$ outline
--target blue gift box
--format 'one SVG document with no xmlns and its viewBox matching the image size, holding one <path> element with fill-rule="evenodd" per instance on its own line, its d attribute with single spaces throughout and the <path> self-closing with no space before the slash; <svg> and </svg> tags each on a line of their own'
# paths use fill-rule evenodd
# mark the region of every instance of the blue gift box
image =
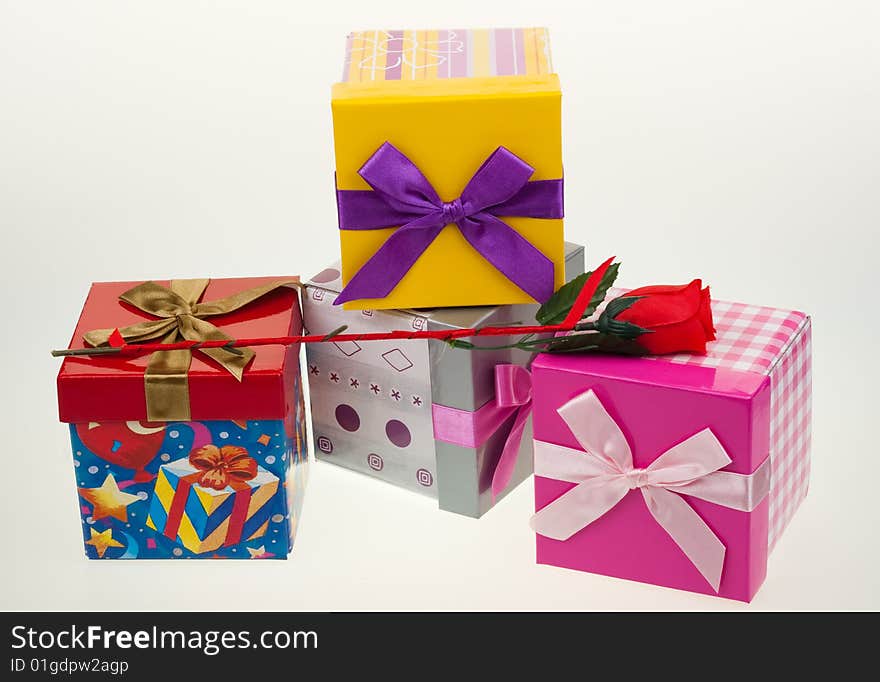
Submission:
<svg viewBox="0 0 880 682">
<path fill-rule="evenodd" d="M 160 423 L 138 422 L 70 423 L 70 429 L 86 554 L 90 558 L 150 559 L 169 558 L 286 558 L 291 550 L 304 495 L 308 463 L 304 406 L 300 378 L 296 379 L 294 402 L 285 420 L 214 420 Z M 185 477 L 204 473 L 190 463 L 190 455 L 205 447 L 238 448 L 255 461 L 256 475 L 250 480 L 218 490 L 201 485 L 195 477 L 187 488 L 183 516 L 172 534 L 168 532 L 169 502 Z M 236 512 L 241 517 L 242 525 L 228 540 Z M 244 494 L 248 497 L 243 513 L 240 499 Z"/>
</svg>

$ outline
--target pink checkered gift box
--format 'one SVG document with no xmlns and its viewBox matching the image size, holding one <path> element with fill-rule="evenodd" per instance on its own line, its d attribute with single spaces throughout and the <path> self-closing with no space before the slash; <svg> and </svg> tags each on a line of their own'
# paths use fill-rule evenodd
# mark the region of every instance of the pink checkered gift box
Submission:
<svg viewBox="0 0 880 682">
<path fill-rule="evenodd" d="M 771 550 L 807 493 L 809 485 L 811 432 L 811 321 L 805 313 L 732 302 L 713 301 L 712 306 L 717 336 L 704 356 L 684 353 L 650 359 L 662 361 L 764 374 L 769 376 L 771 413 L 770 431 L 772 479 L 769 497 L 769 546 Z"/>
<path fill-rule="evenodd" d="M 566 539 L 543 536 L 538 525 L 537 559 L 544 563 L 750 601 L 765 577 L 767 557 L 808 491 L 810 463 L 811 368 L 810 319 L 803 313 L 744 304 L 712 301 L 717 337 L 704 356 L 688 354 L 654 357 L 631 357 L 588 355 L 541 355 L 533 364 L 537 518 L 556 515 L 555 526 L 570 526 L 574 532 Z M 590 504 L 610 490 L 586 490 L 607 463 L 629 471 L 611 506 L 582 527 L 576 499 L 581 494 Z M 670 465 L 694 464 L 688 457 L 712 461 L 702 482 L 685 486 L 670 484 Z M 626 291 L 613 290 L 609 299 Z"/>
</svg>

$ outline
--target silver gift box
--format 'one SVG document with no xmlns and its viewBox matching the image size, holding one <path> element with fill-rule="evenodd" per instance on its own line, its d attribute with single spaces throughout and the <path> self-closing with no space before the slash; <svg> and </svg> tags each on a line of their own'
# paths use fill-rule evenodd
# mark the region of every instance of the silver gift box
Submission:
<svg viewBox="0 0 880 682">
<path fill-rule="evenodd" d="M 526 427 L 512 480 L 493 501 L 491 479 L 516 415 L 512 415 L 478 447 L 467 447 L 437 440 L 434 435 L 432 410 L 437 405 L 473 413 L 495 399 L 495 366 L 504 362 L 527 366 L 532 355 L 518 349 L 472 350 L 451 347 L 440 340 L 405 340 L 306 344 L 306 350 L 316 457 L 437 499 L 441 509 L 478 518 L 532 473 L 531 424 Z M 307 282 L 303 302 L 304 325 L 308 334 L 326 334 L 346 324 L 346 333 L 454 329 L 517 324 L 534 324 L 536 304 L 410 310 L 348 311 L 332 304 L 342 287 L 338 263 L 332 265 Z M 584 247 L 566 243 L 566 280 L 584 272 Z M 491 346 L 505 343 L 509 337 L 469 338 L 476 345 Z"/>
</svg>

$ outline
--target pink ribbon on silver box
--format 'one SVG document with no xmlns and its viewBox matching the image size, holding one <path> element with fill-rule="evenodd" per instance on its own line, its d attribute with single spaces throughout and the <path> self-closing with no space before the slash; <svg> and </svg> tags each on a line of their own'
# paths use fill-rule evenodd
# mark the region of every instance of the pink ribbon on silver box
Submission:
<svg viewBox="0 0 880 682">
<path fill-rule="evenodd" d="M 712 431 L 707 427 L 667 450 L 645 468 L 635 468 L 630 446 L 621 429 L 591 389 L 566 402 L 558 412 L 584 450 L 579 450 L 535 440 L 535 475 L 578 484 L 532 516 L 531 524 L 538 534 L 564 542 L 614 508 L 631 490 L 638 489 L 652 515 L 710 584 L 717 594 L 720 585 L 726 549 L 723 543 L 682 496 L 687 495 L 740 511 L 751 512 L 769 493 L 771 468 L 769 457 L 750 475 L 720 470 L 733 461 Z"/>
<path fill-rule="evenodd" d="M 513 475 L 525 427 L 531 412 L 531 376 L 528 370 L 518 365 L 500 364 L 495 367 L 496 398 L 475 411 L 470 411 L 434 404 L 432 408 L 433 414 L 434 435 L 437 440 L 469 448 L 478 448 L 490 438 L 512 414 L 517 413 L 493 474 L 491 488 L 493 500 L 508 486 Z"/>
</svg>

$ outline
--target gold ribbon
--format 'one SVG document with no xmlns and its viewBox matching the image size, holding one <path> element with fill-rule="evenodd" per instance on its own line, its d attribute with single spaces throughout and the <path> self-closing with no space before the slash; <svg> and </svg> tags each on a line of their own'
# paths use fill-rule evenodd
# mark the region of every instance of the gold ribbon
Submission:
<svg viewBox="0 0 880 682">
<path fill-rule="evenodd" d="M 199 301 L 210 280 L 206 279 L 171 280 L 169 288 L 150 281 L 139 285 L 121 294 L 118 299 L 160 319 L 149 320 L 118 329 L 126 343 L 141 343 L 159 340 L 160 343 L 175 343 L 183 341 L 198 342 L 233 339 L 204 318 L 226 314 L 246 306 L 265 295 L 282 287 L 298 286 L 298 279 L 283 280 L 252 288 L 215 301 Z M 188 382 L 188 374 L 192 358 L 192 349 L 167 351 L 156 351 L 151 354 L 145 373 L 145 390 L 148 421 L 191 421 Z M 197 348 L 197 350 L 212 359 L 241 382 L 244 370 L 256 353 L 250 348 L 217 348 Z M 101 329 L 88 332 L 84 335 L 84 342 L 91 346 L 107 346 L 115 329 Z"/>
</svg>

